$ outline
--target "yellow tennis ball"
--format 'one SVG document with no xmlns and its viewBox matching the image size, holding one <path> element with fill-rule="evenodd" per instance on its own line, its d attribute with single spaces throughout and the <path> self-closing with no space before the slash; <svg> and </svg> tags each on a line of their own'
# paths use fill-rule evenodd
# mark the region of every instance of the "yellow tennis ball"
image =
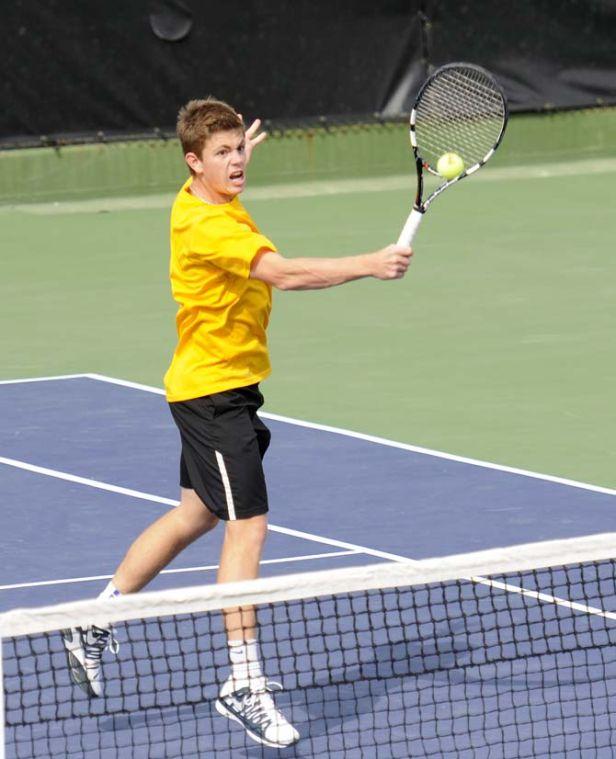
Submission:
<svg viewBox="0 0 616 759">
<path fill-rule="evenodd" d="M 437 172 L 445 179 L 450 180 L 459 175 L 465 168 L 463 159 L 456 152 L 449 152 L 442 155 L 437 162 Z"/>
</svg>

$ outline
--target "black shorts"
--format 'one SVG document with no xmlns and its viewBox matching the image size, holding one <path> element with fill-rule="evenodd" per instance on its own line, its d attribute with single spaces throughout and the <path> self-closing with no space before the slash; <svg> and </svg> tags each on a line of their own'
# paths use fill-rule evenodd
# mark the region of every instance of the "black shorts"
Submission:
<svg viewBox="0 0 616 759">
<path fill-rule="evenodd" d="M 270 441 L 270 431 L 256 414 L 263 403 L 263 397 L 257 384 L 185 401 L 169 403 L 171 412 L 180 432 L 182 447 L 180 466 L 180 487 L 194 489 L 210 511 L 223 520 L 242 519 L 266 513 L 269 509 L 262 460 Z"/>
</svg>

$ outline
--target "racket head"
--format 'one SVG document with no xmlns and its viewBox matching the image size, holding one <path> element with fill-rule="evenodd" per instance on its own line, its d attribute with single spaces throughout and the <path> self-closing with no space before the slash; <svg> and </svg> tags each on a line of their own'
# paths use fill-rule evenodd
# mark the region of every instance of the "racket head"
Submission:
<svg viewBox="0 0 616 759">
<path fill-rule="evenodd" d="M 492 156 L 502 140 L 509 117 L 507 102 L 503 89 L 490 73 L 478 65 L 460 62 L 443 65 L 427 79 L 418 92 L 410 117 L 410 138 L 419 173 L 420 166 L 432 174 L 440 177 L 437 167 L 438 159 L 446 153 L 455 153 L 461 157 L 464 163 L 464 170 L 453 179 L 444 181 L 441 189 L 476 171 Z"/>
</svg>

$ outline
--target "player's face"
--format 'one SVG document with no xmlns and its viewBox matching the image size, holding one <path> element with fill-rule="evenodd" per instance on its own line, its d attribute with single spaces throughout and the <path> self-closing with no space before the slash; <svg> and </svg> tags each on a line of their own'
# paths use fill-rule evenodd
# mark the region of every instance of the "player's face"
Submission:
<svg viewBox="0 0 616 759">
<path fill-rule="evenodd" d="M 246 181 L 245 174 L 246 161 L 245 148 L 245 136 L 242 129 L 214 133 L 205 144 L 201 155 L 193 168 L 194 169 L 202 187 L 213 202 L 229 202 L 244 189 Z"/>
</svg>

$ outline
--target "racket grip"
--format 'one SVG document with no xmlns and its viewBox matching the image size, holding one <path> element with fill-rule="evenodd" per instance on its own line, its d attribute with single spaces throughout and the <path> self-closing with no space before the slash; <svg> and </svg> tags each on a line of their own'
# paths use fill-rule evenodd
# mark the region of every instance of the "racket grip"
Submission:
<svg viewBox="0 0 616 759">
<path fill-rule="evenodd" d="M 403 228 L 397 241 L 399 245 L 410 246 L 413 240 L 425 213 L 413 208 Z"/>
</svg>

